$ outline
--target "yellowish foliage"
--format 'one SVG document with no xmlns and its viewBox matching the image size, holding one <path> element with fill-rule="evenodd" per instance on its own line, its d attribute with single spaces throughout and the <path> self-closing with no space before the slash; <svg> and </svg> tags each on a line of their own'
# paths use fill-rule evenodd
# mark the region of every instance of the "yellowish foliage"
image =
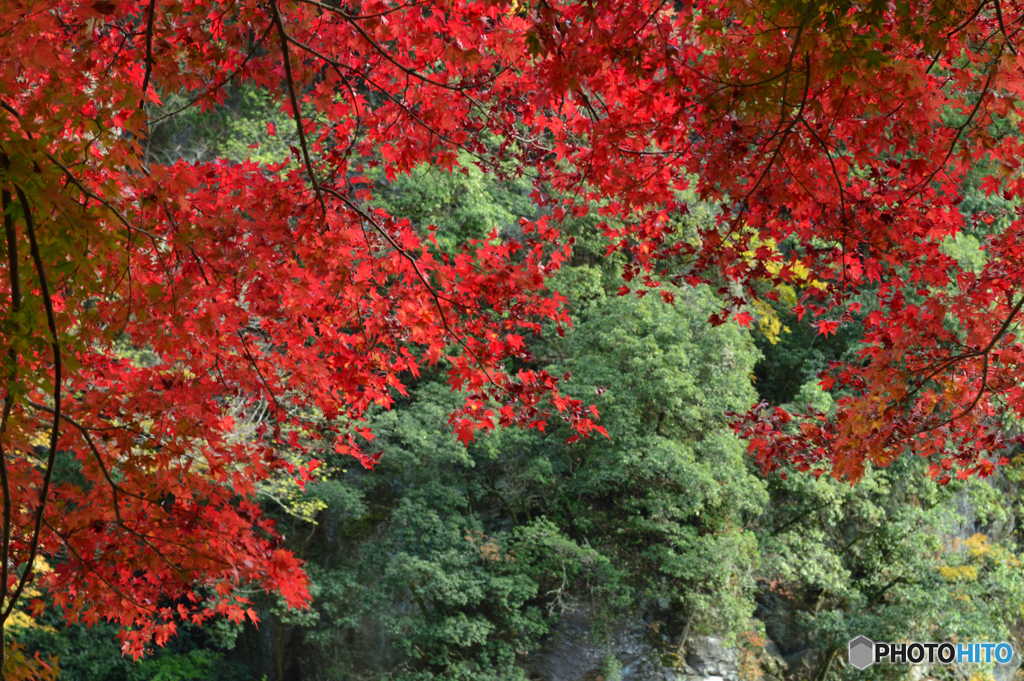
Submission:
<svg viewBox="0 0 1024 681">
<path fill-rule="evenodd" d="M 467 534 L 465 538 L 470 544 L 480 552 L 482 559 L 488 562 L 496 562 L 504 560 L 514 563 L 514 559 L 511 555 L 502 555 L 503 548 L 494 538 L 489 536 L 478 530 Z"/>
<path fill-rule="evenodd" d="M 274 501 L 287 513 L 297 519 L 315 525 L 317 515 L 328 507 L 326 501 L 317 497 L 311 497 L 304 495 L 304 490 L 294 476 L 290 475 L 275 475 L 259 483 L 259 490 L 261 494 Z M 286 452 L 284 456 L 291 464 L 297 467 L 304 463 L 300 457 L 290 452 Z M 332 471 L 330 469 L 322 468 L 315 471 L 311 476 L 314 480 Z"/>
<path fill-rule="evenodd" d="M 977 581 L 979 570 L 987 565 L 996 566 L 1004 565 L 1018 569 L 1021 565 L 1020 559 L 1004 547 L 990 543 L 987 536 L 979 532 L 966 539 L 954 539 L 951 543 L 951 553 L 969 559 L 966 563 L 958 565 L 943 565 L 938 567 L 939 572 L 948 582 L 965 581 Z"/>
<path fill-rule="evenodd" d="M 48 660 L 43 660 L 37 651 L 33 657 L 26 656 L 23 650 L 17 643 L 12 641 L 6 647 L 6 653 L 3 666 L 3 676 L 8 681 L 55 681 L 59 678 L 60 672 L 58 665 L 59 659 L 55 656 L 48 656 Z"/>
<path fill-rule="evenodd" d="M 757 321 L 758 329 L 769 342 L 774 345 L 779 341 L 782 333 L 789 333 L 790 329 L 782 324 L 775 309 L 763 300 L 752 300 L 750 304 L 752 314 Z M 814 278 L 808 268 L 798 261 L 783 263 L 769 260 L 764 263 L 766 269 L 773 275 L 778 275 L 784 267 L 788 267 L 796 285 L 825 289 L 827 284 Z M 799 301 L 795 287 L 788 284 L 779 284 L 774 289 L 781 303 L 788 307 L 795 307 Z M 751 250 L 745 252 L 744 257 L 752 261 L 757 258 L 757 250 L 764 245 L 774 254 L 778 252 L 777 242 L 773 239 L 761 240 L 755 238 L 751 243 Z"/>
<path fill-rule="evenodd" d="M 987 536 L 978 532 L 967 539 L 954 541 L 954 550 L 966 551 L 973 559 L 982 559 L 990 561 L 996 565 L 1006 564 L 1012 567 L 1018 567 L 1022 564 L 1016 556 L 1004 547 L 990 544 Z"/>
<path fill-rule="evenodd" d="M 12 629 L 39 629 L 52 632 L 54 628 L 41 624 L 33 617 L 19 608 L 14 608 L 5 625 Z M 22 603 L 38 598 L 43 594 L 31 584 L 25 588 L 20 599 Z M 36 557 L 34 565 L 36 574 L 45 574 L 52 570 L 45 559 L 41 557 Z"/>
<path fill-rule="evenodd" d="M 790 331 L 788 327 L 782 324 L 775 310 L 769 305 L 761 300 L 755 300 L 750 303 L 754 316 L 757 322 L 759 330 L 771 344 L 776 345 L 782 333 L 787 333 Z"/>
<path fill-rule="evenodd" d="M 968 565 L 964 566 L 940 566 L 938 569 L 940 573 L 948 582 L 965 581 L 976 581 L 978 577 L 978 568 L 975 566 Z"/>
</svg>

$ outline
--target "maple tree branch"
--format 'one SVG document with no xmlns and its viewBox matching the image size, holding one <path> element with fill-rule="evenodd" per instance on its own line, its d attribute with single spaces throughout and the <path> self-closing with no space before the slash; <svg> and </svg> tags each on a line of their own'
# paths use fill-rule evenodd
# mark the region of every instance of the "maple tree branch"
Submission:
<svg viewBox="0 0 1024 681">
<path fill-rule="evenodd" d="M 69 181 L 77 187 L 86 197 L 91 198 L 107 208 L 129 229 L 146 235 L 153 239 L 165 240 L 165 238 L 150 232 L 133 224 L 124 216 L 120 210 L 109 202 L 87 188 L 72 172 L 68 167 L 48 152 L 44 151 L 44 155 L 54 164 L 62 170 Z M 6 102 L 0 99 L 0 107 L 6 110 L 14 116 L 24 128 L 24 120 L 21 114 Z M 26 134 L 31 141 L 32 136 L 26 129 Z"/>
<path fill-rule="evenodd" d="M 919 380 L 914 388 L 907 392 L 899 402 L 890 405 L 885 411 L 886 415 L 897 406 L 907 403 L 910 399 L 924 388 L 927 382 L 948 368 L 962 361 L 980 356 L 989 351 L 984 349 L 974 349 L 955 355 L 947 357 L 936 363 L 928 364 L 921 367 L 920 371 L 930 370 L 928 374 Z M 996 339 L 1005 333 L 1016 312 L 1014 312 L 1009 319 L 1005 320 L 996 335 Z M 1016 309 L 1020 309 L 1019 303 Z"/>
<path fill-rule="evenodd" d="M 24 120 L 22 116 L 19 112 L 6 102 L 0 99 L 0 107 L 6 110 L 14 116 L 22 126 L 24 130 Z M 32 140 L 32 135 L 26 130 L 25 132 L 28 139 Z M 6 163 L 8 160 L 5 153 L 4 158 Z"/>
<path fill-rule="evenodd" d="M 438 82 L 423 75 L 416 70 L 406 67 L 399 62 L 382 46 L 373 39 L 358 22 L 355 17 L 340 10 L 336 12 L 345 19 L 371 46 L 381 56 L 408 76 L 429 84 L 451 91 L 460 93 L 472 102 L 479 105 L 476 100 L 466 93 L 465 87 Z M 484 82 L 492 81 L 496 75 Z"/>
<path fill-rule="evenodd" d="M 845 226 L 847 219 L 846 215 L 847 211 L 845 200 L 845 193 L 842 180 L 835 162 L 831 153 L 831 149 L 813 128 L 803 115 L 801 114 L 800 118 L 803 123 L 805 128 L 809 131 L 814 139 L 818 142 L 830 164 L 834 178 L 835 178 L 840 202 L 841 218 L 840 224 Z M 845 248 L 845 239 L 844 241 L 844 250 Z M 844 263 L 844 272 L 845 270 L 845 261 Z"/>
<path fill-rule="evenodd" d="M 180 108 L 149 121 L 147 124 L 151 131 L 153 127 L 175 117 L 196 104 L 204 95 L 221 89 L 236 77 L 243 67 L 245 67 L 256 51 L 262 44 L 273 27 L 273 24 L 269 24 L 262 34 L 249 50 L 241 63 L 217 84 L 206 89 L 203 94 L 198 95 L 182 106 Z"/>
<path fill-rule="evenodd" d="M 785 115 L 786 99 L 789 88 L 789 81 L 801 37 L 815 6 L 813 3 L 809 3 L 796 32 L 784 72 L 784 77 L 781 96 L 780 97 L 780 122 L 776 132 L 781 128 L 785 119 Z M 806 91 L 803 98 L 806 102 Z M 809 81 L 809 71 L 807 77 Z M 801 113 L 803 108 L 801 105 Z"/>
<path fill-rule="evenodd" d="M 474 358 L 482 369 L 483 363 L 476 354 L 450 326 L 440 303 L 441 298 L 419 267 L 415 259 L 402 248 L 387 231 L 370 216 L 338 191 L 319 183 L 309 153 L 300 109 L 298 104 L 293 75 L 291 70 L 288 43 L 295 42 L 301 47 L 306 47 L 288 36 L 283 24 L 276 0 L 270 0 L 274 22 L 279 34 L 282 52 L 286 87 L 298 133 L 299 141 L 304 162 L 314 191 L 326 217 L 326 208 L 322 194 L 327 192 L 336 197 L 371 225 L 404 257 L 410 262 L 415 271 L 434 299 L 444 327 Z M 318 53 L 311 48 L 307 48 L 330 65 L 336 63 Z M 488 378 L 496 386 L 500 387 L 488 374 Z M 276 399 L 271 391 L 276 406 Z"/>
<path fill-rule="evenodd" d="M 101 574 L 99 570 L 91 566 L 71 544 L 69 540 L 60 531 L 47 521 L 43 521 L 46 525 L 62 542 L 65 546 L 78 560 L 79 564 L 86 568 L 91 570 L 98 578 L 118 596 L 144 610 L 157 613 L 158 609 L 154 606 L 141 603 L 130 596 L 125 594 Z"/>
<path fill-rule="evenodd" d="M 1001 4 L 1001 0 L 994 0 L 995 9 L 1001 33 L 1002 33 L 1006 42 L 1006 45 L 1015 57 L 1018 53 L 1007 31 L 1006 24 L 1005 26 Z"/>
<path fill-rule="evenodd" d="M 286 87 L 296 124 L 303 159 L 317 198 L 326 215 L 326 209 L 321 192 L 327 188 L 318 181 L 311 159 L 296 92 L 296 87 L 290 63 L 290 54 L 287 46 L 289 42 L 312 55 L 333 68 L 344 81 L 340 68 L 345 67 L 372 83 L 367 76 L 352 66 L 341 63 L 291 36 L 285 29 L 276 0 L 271 0 L 274 22 L 280 36 Z M 376 88 L 414 120 L 433 134 L 446 141 L 468 151 L 464 144 L 457 143 L 427 124 L 409 108 L 401 103 L 383 87 L 373 84 Z M 373 44 L 386 58 L 408 74 L 415 75 L 415 73 L 404 68 L 384 52 L 382 47 Z M 473 98 L 466 94 L 462 88 L 447 87 L 463 94 L 470 102 L 477 104 Z M 367 39 L 372 41 L 358 25 L 353 24 Z M 338 13 L 350 20 L 352 18 L 339 10 Z M 436 85 L 444 85 L 428 80 Z"/>
<path fill-rule="evenodd" d="M 962 30 L 973 21 L 981 12 L 990 0 L 982 0 L 971 14 L 963 22 L 952 29 L 943 37 L 943 40 L 948 41 L 954 35 Z"/>
<path fill-rule="evenodd" d="M 52 335 L 51 346 L 54 356 L 53 421 L 50 434 L 48 458 L 41 488 L 39 494 L 39 501 L 25 571 L 11 595 L 7 607 L 0 615 L 0 621 L 6 620 L 34 572 L 34 561 L 37 554 L 41 535 L 45 509 L 54 468 L 60 424 L 62 392 L 61 388 L 62 374 L 62 366 L 61 353 L 53 304 L 45 271 L 39 249 L 29 200 L 20 186 L 15 185 L 15 190 L 23 210 L 31 254 L 39 284 L 49 331 Z"/>
<path fill-rule="evenodd" d="M 779 123 L 774 132 L 765 140 L 765 144 L 776 138 L 781 136 L 774 151 L 751 188 L 745 195 L 740 204 L 740 210 L 733 220 L 729 231 L 713 252 L 723 248 L 732 234 L 739 229 L 743 214 L 747 209 L 748 203 L 777 161 L 788 136 L 802 119 L 808 101 L 811 79 L 811 63 L 809 53 L 805 58 L 805 78 L 804 89 L 799 109 L 784 131 L 782 128 L 785 122 L 783 109 Z"/>
<path fill-rule="evenodd" d="M 154 62 L 152 46 L 153 38 L 156 0 L 150 0 L 148 8 L 147 24 L 145 31 L 146 45 L 145 72 L 141 90 L 142 94 L 138 107 L 140 109 L 144 106 Z"/>
<path fill-rule="evenodd" d="M 142 495 L 126 490 L 115 482 L 106 467 L 99 451 L 89 434 L 90 428 L 63 414 L 62 419 L 80 431 L 91 450 L 106 480 L 112 491 L 115 516 L 118 526 L 130 534 L 141 540 L 185 581 L 188 581 L 182 567 L 171 562 L 161 550 L 151 543 L 149 535 L 145 535 L 127 526 L 121 517 L 118 496 L 119 492 L 147 503 L 158 505 L 160 504 Z M 185 545 L 161 539 L 167 543 L 187 550 L 204 559 L 227 565 L 228 563 L 215 557 L 205 554 Z M 29 401 L 29 406 L 53 413 L 53 409 L 41 404 Z"/>
<path fill-rule="evenodd" d="M 8 474 L 7 455 L 3 448 L 2 439 L 6 432 L 9 417 L 14 404 L 13 385 L 17 377 L 17 355 L 12 343 L 8 351 L 9 365 L 2 417 L 0 421 L 0 483 L 3 495 L 3 516 L 2 537 L 0 537 L 0 607 L 6 601 L 8 589 L 10 543 L 11 535 L 13 502 Z M 21 307 L 21 289 L 19 269 L 16 226 L 12 215 L 8 212 L 11 205 L 12 195 L 5 189 L 0 193 L 8 256 L 8 271 L 11 290 L 10 315 L 15 318 Z M 6 651 L 5 628 L 7 619 L 3 617 L 0 621 L 0 674 L 3 674 Z M 5 167 L 9 163 L 6 154 L 3 159 Z"/>
<path fill-rule="evenodd" d="M 272 11 L 273 20 L 279 34 L 282 54 L 285 84 L 297 130 L 301 150 L 306 168 L 317 199 L 323 210 L 326 218 L 326 207 L 309 153 L 303 122 L 302 115 L 298 100 L 290 61 L 289 42 L 276 0 L 269 0 Z"/>
<path fill-rule="evenodd" d="M 351 102 L 358 112 L 358 99 L 347 77 L 342 74 L 341 69 L 343 68 L 355 74 L 403 111 L 411 120 L 423 127 L 426 131 L 453 146 L 472 156 L 480 162 L 493 164 L 493 162 L 481 156 L 479 152 L 472 150 L 463 142 L 459 142 L 424 121 L 422 117 L 418 115 L 416 111 L 400 101 L 385 87 L 374 82 L 370 75 L 351 65 L 340 62 L 328 56 L 286 33 L 287 40 L 300 49 L 309 53 L 334 69 L 349 91 Z M 327 179 L 333 178 L 333 174 L 329 174 Z M 350 146 L 355 143 L 354 138 Z"/>
<path fill-rule="evenodd" d="M 977 356 L 977 352 L 971 351 L 946 358 L 935 365 L 928 375 L 924 376 L 913 389 L 909 391 L 900 401 L 889 406 L 886 410 L 885 415 L 897 406 L 905 403 L 924 388 L 927 382 L 951 366 L 961 361 Z M 920 370 L 924 371 L 929 365 L 926 365 Z"/>
<path fill-rule="evenodd" d="M 971 123 L 983 103 L 998 69 L 998 62 L 1004 49 L 1000 47 L 988 70 L 986 81 L 979 94 L 978 99 L 964 123 L 956 128 L 956 133 L 941 164 L 938 164 L 930 174 L 913 188 L 914 190 L 928 185 L 940 171 L 944 171 L 949 160 L 953 154 L 962 134 Z"/>
<path fill-rule="evenodd" d="M 235 332 L 239 338 L 246 356 L 270 395 L 275 407 L 274 413 L 275 423 L 275 438 L 279 437 L 280 429 L 280 413 L 287 413 L 280 405 L 274 392 L 269 385 L 258 366 L 255 359 L 251 353 L 245 340 L 240 330 Z"/>
<path fill-rule="evenodd" d="M 142 495 L 125 490 L 113 480 L 105 464 L 99 451 L 89 433 L 90 429 L 72 418 L 66 414 L 62 414 L 61 419 L 70 425 L 79 430 L 90 449 L 112 491 L 115 512 L 118 522 L 121 523 L 118 494 L 122 492 L 126 495 L 151 503 L 155 503 Z M 45 405 L 31 401 L 26 403 L 34 408 L 53 413 L 53 409 Z M 127 432 L 134 432 L 126 429 Z"/>
<path fill-rule="evenodd" d="M 349 199 L 339 192 L 328 186 L 324 186 L 323 190 L 336 197 L 363 219 L 369 222 L 391 245 L 396 251 L 410 262 L 418 277 L 423 283 L 434 300 L 443 326 L 448 334 L 462 347 L 470 354 L 487 377 L 490 383 L 504 392 L 508 392 L 507 388 L 498 384 L 484 365 L 478 354 L 471 348 L 461 335 L 455 332 L 450 325 L 441 304 L 442 300 L 454 304 L 446 298 L 442 298 L 437 292 L 412 256 L 396 242 L 394 238 L 371 216 L 357 206 Z"/>
<path fill-rule="evenodd" d="M 904 396 L 899 402 L 889 406 L 884 413 L 888 413 L 898 404 L 904 404 L 912 397 L 923 389 L 929 380 L 951 366 L 967 359 L 977 357 L 988 350 L 982 349 L 972 350 L 944 358 L 936 364 L 925 364 L 919 371 L 924 371 L 931 367 L 930 373 L 919 381 L 917 385 Z M 1016 312 L 1014 312 L 1009 319 L 1005 320 L 997 334 L 996 339 L 1005 333 Z M 1016 309 L 1020 309 L 1019 303 Z"/>
<path fill-rule="evenodd" d="M 965 356 L 982 356 L 983 362 L 981 384 L 972 402 L 959 413 L 933 426 L 916 431 L 914 435 L 920 434 L 941 428 L 952 423 L 973 411 L 986 391 L 990 363 L 989 360 L 990 354 L 995 345 L 1008 330 L 1013 321 L 1024 305 L 1024 294 L 1021 299 L 1016 303 L 1000 327 L 986 346 Z"/>
<path fill-rule="evenodd" d="M 129 229 L 145 235 L 152 239 L 158 239 L 166 241 L 166 237 L 155 234 L 130 222 L 117 207 L 113 206 L 110 202 L 90 190 L 79 180 L 74 175 L 69 168 L 50 154 L 46 153 L 47 158 L 61 169 L 65 174 L 69 181 L 75 185 L 82 193 L 96 201 L 113 212 L 120 222 Z"/>
<path fill-rule="evenodd" d="M 413 7 L 419 6 L 423 3 L 415 2 L 396 6 L 390 9 L 372 14 L 356 15 L 349 15 L 343 12 L 340 8 L 325 4 L 316 0 L 298 0 L 299 2 L 313 6 L 339 15 L 349 19 L 357 20 L 379 18 L 406 9 Z"/>
<path fill-rule="evenodd" d="M 333 61 L 289 36 L 292 42 L 301 48 L 309 50 L 311 54 L 325 60 L 329 64 L 341 75 L 338 69 L 342 67 L 362 78 L 364 82 L 375 88 L 378 93 L 386 98 L 403 111 L 409 118 L 440 139 L 472 156 L 480 162 L 496 167 L 495 162 L 484 157 L 479 152 L 469 148 L 464 142 L 459 142 L 425 122 L 413 109 L 404 104 L 383 86 L 375 82 L 370 75 L 351 65 Z M 354 107 L 356 105 L 356 98 L 347 78 L 345 83 L 349 90 Z"/>
</svg>

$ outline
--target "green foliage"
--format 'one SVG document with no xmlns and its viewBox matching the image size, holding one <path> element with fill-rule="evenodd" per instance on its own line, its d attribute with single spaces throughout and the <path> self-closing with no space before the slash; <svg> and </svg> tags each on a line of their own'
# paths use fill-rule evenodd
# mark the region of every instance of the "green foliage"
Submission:
<svg viewBox="0 0 1024 681">
<path fill-rule="evenodd" d="M 772 343 L 762 336 L 755 336 L 755 341 L 763 356 L 754 370 L 755 384 L 759 396 L 773 404 L 794 403 L 800 409 L 806 408 L 807 402 L 796 398 L 806 384 L 816 382 L 818 374 L 826 370 L 830 363 L 852 356 L 854 339 L 859 338 L 861 332 L 857 324 L 847 324 L 840 326 L 836 334 L 827 336 L 820 335 L 810 325 L 806 317 L 802 322 L 784 306 L 777 306 L 776 311 L 782 324 L 790 330 L 779 335 L 778 343 Z"/>
<path fill-rule="evenodd" d="M 746 469 L 743 447 L 727 427 L 725 413 L 746 407 L 753 399 L 749 378 L 757 354 L 745 332 L 734 326 L 711 327 L 705 323 L 715 304 L 706 291 L 678 291 L 676 306 L 667 306 L 655 298 L 614 297 L 588 308 L 567 340 L 558 369 L 571 372 L 573 389 L 582 395 L 594 394 L 612 441 L 591 440 L 557 459 L 559 510 L 583 536 L 608 546 L 620 565 L 629 566 L 635 585 L 648 598 L 668 599 L 695 615 L 696 623 L 709 631 L 734 632 L 751 615 L 756 542 L 744 526 L 746 519 L 761 512 L 767 500 L 763 485 Z"/>
<path fill-rule="evenodd" d="M 227 96 L 222 106 L 204 111 L 187 97 L 172 93 L 165 97 L 164 106 L 151 112 L 151 119 L 157 122 L 151 128 L 151 135 L 147 141 L 147 154 L 164 163 L 182 159 L 189 162 L 206 162 L 220 157 L 236 163 L 248 159 L 263 163 L 279 163 L 290 155 L 290 146 L 297 144 L 297 132 L 292 118 L 275 107 L 267 94 L 254 88 L 248 86 L 226 88 Z"/>
<path fill-rule="evenodd" d="M 439 245 L 444 251 L 453 252 L 461 245 L 472 239 L 482 239 L 495 228 L 501 232 L 516 231 L 519 217 L 535 218 L 537 210 L 530 196 L 531 183 L 523 179 L 502 183 L 496 182 L 493 174 L 485 172 L 475 165 L 473 157 L 463 152 L 458 160 L 461 167 L 449 171 L 433 166 L 422 166 L 409 175 L 399 175 L 388 182 L 379 169 L 370 170 L 367 174 L 377 180 L 379 189 L 377 203 L 391 214 L 407 218 L 425 233 L 432 228 L 436 228 L 435 235 Z"/>
<path fill-rule="evenodd" d="M 17 630 L 16 639 L 30 650 L 39 650 L 59 658 L 60 680 L 65 681 L 203 681 L 214 678 L 220 681 L 242 681 L 248 678 L 245 667 L 225 660 L 224 653 L 208 643 L 202 632 L 187 627 L 162 648 L 158 648 L 137 663 L 123 656 L 116 635 L 118 629 L 116 625 L 102 622 L 90 628 L 80 624 L 65 626 L 58 613 L 51 608 L 44 612 L 41 621 L 48 627 Z"/>
</svg>

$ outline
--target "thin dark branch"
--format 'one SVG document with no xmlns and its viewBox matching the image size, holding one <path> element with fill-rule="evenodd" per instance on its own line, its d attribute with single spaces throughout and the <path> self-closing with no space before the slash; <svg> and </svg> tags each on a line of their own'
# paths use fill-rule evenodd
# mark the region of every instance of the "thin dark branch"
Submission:
<svg viewBox="0 0 1024 681">
<path fill-rule="evenodd" d="M 25 570 L 4 611 L 0 615 L 0 620 L 6 620 L 34 572 L 34 563 L 40 541 L 45 510 L 54 468 L 60 426 L 62 367 L 61 352 L 53 304 L 45 271 L 37 241 L 31 207 L 28 199 L 21 187 L 15 186 L 16 193 L 22 206 L 32 258 L 41 292 L 48 327 L 52 337 L 50 342 L 54 357 L 53 420 L 50 433 L 48 458 L 42 484 L 39 493 L 39 500 Z"/>
<path fill-rule="evenodd" d="M 1011 52 L 1015 57 L 1018 53 L 1007 31 L 1002 12 L 1000 0 L 994 0 L 995 7 L 1000 29 L 1006 41 L 1006 45 Z"/>
<path fill-rule="evenodd" d="M 430 79 L 414 69 L 410 69 L 399 62 L 382 46 L 373 39 L 363 28 L 353 16 L 339 10 L 337 13 L 345 19 L 385 60 L 391 63 L 407 75 L 428 84 L 462 94 L 473 103 L 478 104 L 475 100 L 466 93 L 464 87 L 457 85 L 451 85 Z M 494 76 L 487 80 L 493 80 Z"/>
<path fill-rule="evenodd" d="M 77 429 L 83 436 L 112 491 L 115 513 L 120 524 L 121 519 L 120 515 L 118 494 L 122 492 L 126 495 L 151 503 L 155 503 L 143 496 L 125 490 L 115 483 L 107 469 L 100 453 L 89 433 L 92 429 L 83 425 L 65 414 L 61 414 L 61 419 Z M 54 410 L 48 406 L 28 400 L 27 404 L 32 407 L 52 414 Z"/>
<path fill-rule="evenodd" d="M 463 337 L 456 333 L 449 323 L 441 302 L 443 300 L 451 302 L 439 295 L 434 287 L 420 268 L 415 258 L 399 245 L 395 240 L 380 224 L 348 198 L 330 187 L 324 185 L 323 190 L 339 199 L 354 212 L 374 227 L 376 231 L 384 237 L 397 252 L 410 262 L 418 278 L 422 281 L 433 298 L 443 326 L 448 334 L 455 339 L 457 343 L 469 353 L 484 372 L 490 383 L 502 391 L 507 392 L 506 388 L 497 383 L 486 368 L 479 356 L 468 344 Z"/>
<path fill-rule="evenodd" d="M 267 390 L 275 406 L 275 411 L 274 416 L 276 424 L 280 423 L 280 413 L 286 413 L 279 403 L 277 397 L 262 373 L 249 349 L 248 345 L 240 330 L 235 332 L 240 340 L 245 354 L 254 370 L 256 371 L 261 381 Z M 277 425 L 275 429 L 279 430 L 280 426 Z M 275 432 L 276 438 L 279 432 Z"/>
<path fill-rule="evenodd" d="M 69 168 L 51 155 L 47 153 L 47 158 L 61 169 L 65 174 L 69 181 L 75 185 L 80 191 L 88 197 L 98 202 L 113 212 L 118 219 L 123 224 L 129 229 L 145 235 L 151 239 L 157 239 L 166 240 L 165 237 L 155 234 L 137 226 L 132 223 L 114 206 L 109 202 L 85 187 L 83 183 L 75 177 Z"/>
<path fill-rule="evenodd" d="M 270 0 L 274 23 L 279 34 L 282 54 L 285 79 L 285 87 L 291 105 L 293 117 L 295 121 L 303 159 L 318 201 L 323 209 L 326 218 L 326 210 L 320 188 L 310 156 L 303 123 L 302 115 L 297 96 L 294 79 L 291 67 L 288 38 L 276 0 Z"/>
<path fill-rule="evenodd" d="M 144 106 L 149 85 L 152 73 L 152 69 L 154 62 L 152 46 L 153 40 L 156 0 L 150 0 L 148 11 L 146 30 L 145 29 L 146 44 L 145 73 L 141 90 L 142 94 L 138 107 L 140 109 Z"/>
<path fill-rule="evenodd" d="M 355 15 L 350 15 L 345 13 L 338 7 L 333 6 L 314 0 L 298 0 L 298 1 L 339 15 L 349 19 L 355 20 L 379 18 L 412 7 L 418 6 L 422 3 L 410 3 L 394 7 L 387 10 L 371 14 Z"/>
<path fill-rule="evenodd" d="M 941 428 L 959 419 L 971 412 L 977 405 L 986 391 L 989 369 L 989 360 L 990 354 L 996 343 L 1008 330 L 1014 319 L 1024 305 L 1024 294 L 1011 310 L 1008 316 L 987 345 L 976 353 L 983 357 L 983 364 L 981 384 L 972 402 L 959 413 L 933 426 L 917 431 L 915 435 Z"/>
<path fill-rule="evenodd" d="M 3 494 L 3 517 L 2 538 L 0 538 L 0 607 L 6 601 L 8 590 L 10 542 L 12 523 L 12 511 L 13 507 L 7 463 L 7 453 L 3 449 L 2 439 L 7 429 L 8 420 L 14 404 L 13 385 L 17 379 L 17 356 L 12 343 L 8 351 L 9 365 L 7 373 L 7 381 L 3 405 L 3 413 L 0 419 L 0 484 Z M 12 197 L 9 191 L 5 189 L 0 196 L 2 207 L 8 257 L 8 272 L 11 289 L 11 318 L 15 319 L 22 302 L 19 266 L 17 236 L 15 221 L 9 212 L 12 202 Z M 6 643 L 4 635 L 5 619 L 0 621 L 0 671 L 6 652 Z M 3 160 L 5 167 L 9 162 L 5 155 Z"/>
<path fill-rule="evenodd" d="M 998 69 L 998 63 L 1004 49 L 1000 47 L 988 70 L 986 81 L 978 95 L 978 99 L 964 123 L 956 128 L 956 133 L 941 164 L 937 165 L 933 171 L 915 187 L 910 191 L 914 191 L 918 188 L 927 186 L 940 170 L 944 171 L 949 160 L 955 151 L 956 146 L 964 132 L 970 125 L 983 103 Z"/>
<path fill-rule="evenodd" d="M 250 49 L 242 63 L 226 76 L 218 83 L 206 89 L 202 94 L 195 97 L 187 103 L 175 110 L 149 121 L 148 125 L 151 131 L 155 126 L 180 114 L 195 105 L 204 95 L 219 90 L 235 78 L 248 63 L 258 48 L 262 44 L 273 25 L 269 24 L 263 33 Z"/>
<path fill-rule="evenodd" d="M 68 180 L 73 184 L 86 196 L 93 199 L 113 212 L 119 220 L 129 229 L 146 235 L 153 239 L 163 239 L 163 238 L 133 224 L 112 204 L 87 188 L 71 171 L 68 167 L 48 152 L 44 152 L 47 158 L 64 172 Z M 24 119 L 18 111 L 4 101 L 0 99 L 0 107 L 12 114 L 24 127 Z M 32 137 L 26 129 L 26 134 L 31 141 Z"/>
<path fill-rule="evenodd" d="M 410 262 L 419 279 L 424 283 L 434 300 L 446 332 L 471 355 L 487 376 L 491 384 L 505 391 L 490 375 L 477 354 L 450 325 L 441 303 L 442 298 L 431 284 L 414 257 L 401 247 L 393 237 L 375 220 L 347 197 L 335 190 L 318 182 L 309 152 L 290 63 L 289 42 L 293 42 L 286 33 L 280 13 L 275 0 L 270 0 L 274 22 L 278 31 L 281 45 L 285 78 L 285 86 L 291 103 L 293 116 L 296 123 L 303 160 L 314 191 L 319 202 L 323 205 L 323 192 L 329 193 L 340 200 L 384 237 L 397 252 Z"/>
<path fill-rule="evenodd" d="M 123 593 L 100 573 L 98 570 L 91 566 L 71 544 L 68 539 L 55 528 L 47 521 L 44 521 L 47 527 L 62 541 L 65 546 L 78 560 L 79 564 L 95 573 L 101 581 L 105 584 L 118 596 L 142 609 L 157 613 L 158 611 L 156 607 L 151 605 L 147 605 L 139 602 L 130 596 Z"/>
<path fill-rule="evenodd" d="M 140 539 L 150 548 L 170 567 L 184 580 L 183 568 L 171 562 L 150 540 L 151 536 L 140 533 L 125 524 L 120 514 L 118 494 L 123 494 L 157 506 L 160 504 L 139 494 L 126 490 L 115 482 L 106 467 L 99 451 L 88 432 L 93 429 L 80 423 L 66 415 L 62 415 L 62 420 L 79 430 L 92 452 L 102 472 L 104 477 L 112 491 L 115 515 L 118 526 L 126 532 Z M 202 558 L 227 566 L 229 563 L 213 556 L 205 554 L 187 545 L 162 539 L 158 539 L 162 542 L 185 549 Z M 29 405 L 35 408 L 52 413 L 53 409 L 45 405 L 29 401 Z"/>
</svg>

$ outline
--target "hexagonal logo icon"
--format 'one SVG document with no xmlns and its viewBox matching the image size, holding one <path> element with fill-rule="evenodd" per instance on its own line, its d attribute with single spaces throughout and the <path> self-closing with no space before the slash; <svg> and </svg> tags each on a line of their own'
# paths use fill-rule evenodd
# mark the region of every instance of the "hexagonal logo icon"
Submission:
<svg viewBox="0 0 1024 681">
<path fill-rule="evenodd" d="M 848 662 L 855 668 L 859 670 L 865 669 L 873 664 L 874 660 L 874 645 L 873 641 L 864 636 L 859 636 L 848 643 Z"/>
</svg>

